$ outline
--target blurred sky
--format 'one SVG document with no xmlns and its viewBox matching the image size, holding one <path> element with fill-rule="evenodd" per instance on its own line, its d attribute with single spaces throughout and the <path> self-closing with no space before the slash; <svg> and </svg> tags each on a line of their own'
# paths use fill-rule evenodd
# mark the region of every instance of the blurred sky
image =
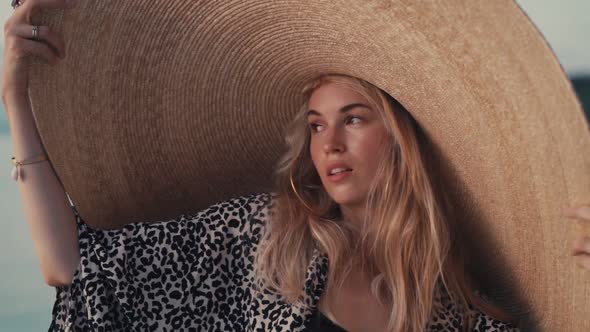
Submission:
<svg viewBox="0 0 590 332">
<path fill-rule="evenodd" d="M 517 2 L 524 10 L 546 38 L 569 75 L 584 73 L 590 76 L 590 42 L 588 42 L 590 33 L 590 0 L 517 0 Z M 11 14 L 10 0 L 2 0 L 0 7 L 0 19 L 4 22 Z M 3 33 L 0 37 L 0 48 L 4 46 L 4 36 Z M 470 0 L 474 1 L 495 1 L 493 0 Z"/>
</svg>

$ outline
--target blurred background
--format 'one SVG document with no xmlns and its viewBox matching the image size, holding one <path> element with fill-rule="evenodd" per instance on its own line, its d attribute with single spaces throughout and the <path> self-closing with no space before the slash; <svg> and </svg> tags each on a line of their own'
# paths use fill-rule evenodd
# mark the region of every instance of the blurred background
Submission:
<svg viewBox="0 0 590 332">
<path fill-rule="evenodd" d="M 31 236 L 23 212 L 17 184 L 10 178 L 11 165 L 10 160 L 13 154 L 13 150 L 8 123 L 2 104 L 0 103 L 0 155 L 4 160 L 0 169 L 0 328 L 0 332 L 40 331 L 48 329 L 56 290 L 44 283 L 34 251 Z M 543 34 L 553 49 L 567 73 L 584 107 L 588 120 L 590 112 L 590 44 L 587 37 L 590 33 L 590 0 L 516 0 Z M 0 8 L 0 17 L 4 23 L 12 13 L 9 0 L 4 0 Z M 0 48 L 4 55 L 4 33 L 0 37 Z"/>
</svg>

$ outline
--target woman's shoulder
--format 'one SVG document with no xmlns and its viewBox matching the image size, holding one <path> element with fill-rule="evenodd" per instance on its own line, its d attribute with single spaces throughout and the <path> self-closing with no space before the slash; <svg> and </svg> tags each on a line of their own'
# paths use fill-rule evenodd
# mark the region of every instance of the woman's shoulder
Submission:
<svg viewBox="0 0 590 332">
<path fill-rule="evenodd" d="M 224 224 L 228 224 L 236 227 L 245 223 L 251 222 L 260 223 L 264 221 L 272 212 L 272 208 L 274 205 L 274 198 L 276 194 L 272 192 L 258 192 L 233 197 L 213 204 L 206 208 L 194 214 L 183 215 L 183 216 L 193 218 L 205 218 L 209 220 L 223 220 Z"/>
<path fill-rule="evenodd" d="M 216 215 L 220 215 L 226 217 L 239 217 L 244 218 L 252 217 L 262 209 L 269 206 L 272 202 L 273 198 L 276 194 L 272 192 L 259 192 L 235 196 L 215 203 L 200 211 L 193 215 L 195 217 Z"/>
<path fill-rule="evenodd" d="M 236 237 L 254 237 L 262 232 L 262 227 L 264 227 L 268 218 L 272 215 L 272 210 L 275 194 L 271 192 L 258 192 L 233 197 L 213 204 L 206 208 L 196 213 L 190 214 L 183 214 L 180 219 L 186 219 L 191 223 L 197 225 L 200 230 L 201 236 L 205 232 L 219 235 L 220 234 L 229 239 Z"/>
<path fill-rule="evenodd" d="M 82 219 L 73 206 L 81 239 L 88 237 L 95 241 L 108 242 L 147 241 L 154 242 L 161 241 L 166 237 L 172 237 L 176 235 L 188 233 L 196 240 L 214 239 L 225 242 L 235 237 L 248 237 L 261 232 L 259 228 L 264 226 L 266 219 L 270 217 L 274 193 L 268 192 L 259 192 L 242 195 L 238 195 L 212 204 L 205 208 L 193 213 L 184 212 L 175 217 L 152 222 L 133 221 L 117 229 L 109 229 L 101 230 L 92 228 Z"/>
</svg>

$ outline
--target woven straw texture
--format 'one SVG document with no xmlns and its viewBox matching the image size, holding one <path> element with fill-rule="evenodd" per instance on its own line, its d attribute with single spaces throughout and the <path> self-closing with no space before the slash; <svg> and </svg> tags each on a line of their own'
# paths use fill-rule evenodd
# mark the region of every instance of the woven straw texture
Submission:
<svg viewBox="0 0 590 332">
<path fill-rule="evenodd" d="M 523 319 L 528 331 L 590 331 L 590 273 L 576 267 L 568 251 L 574 237 L 586 230 L 558 216 L 562 206 L 590 202 L 590 133 L 580 105 L 555 54 L 523 11 L 512 0 L 416 1 L 301 0 L 245 1 L 81 0 L 75 9 L 46 11 L 33 16 L 33 24 L 47 25 L 65 37 L 68 57 L 55 67 L 38 60 L 31 65 L 31 101 L 39 132 L 54 169 L 86 222 L 95 228 L 115 228 L 134 221 L 150 222 L 172 218 L 183 212 L 195 212 L 215 202 L 246 193 L 272 190 L 272 168 L 283 150 L 283 130 L 302 102 L 300 91 L 306 81 L 320 73 L 335 72 L 361 77 L 391 94 L 409 110 L 434 143 L 442 174 L 448 179 L 448 193 L 457 202 L 465 228 L 463 236 L 474 247 L 471 268 L 491 289 L 494 298 Z"/>
</svg>

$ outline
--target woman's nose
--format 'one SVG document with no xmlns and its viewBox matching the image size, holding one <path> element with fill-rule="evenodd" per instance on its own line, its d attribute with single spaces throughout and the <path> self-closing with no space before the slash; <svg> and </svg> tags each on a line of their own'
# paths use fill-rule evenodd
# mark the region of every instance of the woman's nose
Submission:
<svg viewBox="0 0 590 332">
<path fill-rule="evenodd" d="M 336 151 L 340 152 L 344 152 L 345 147 L 342 136 L 338 129 L 330 128 L 326 130 L 324 137 L 325 138 L 324 145 L 324 151 L 327 153 Z"/>
</svg>

